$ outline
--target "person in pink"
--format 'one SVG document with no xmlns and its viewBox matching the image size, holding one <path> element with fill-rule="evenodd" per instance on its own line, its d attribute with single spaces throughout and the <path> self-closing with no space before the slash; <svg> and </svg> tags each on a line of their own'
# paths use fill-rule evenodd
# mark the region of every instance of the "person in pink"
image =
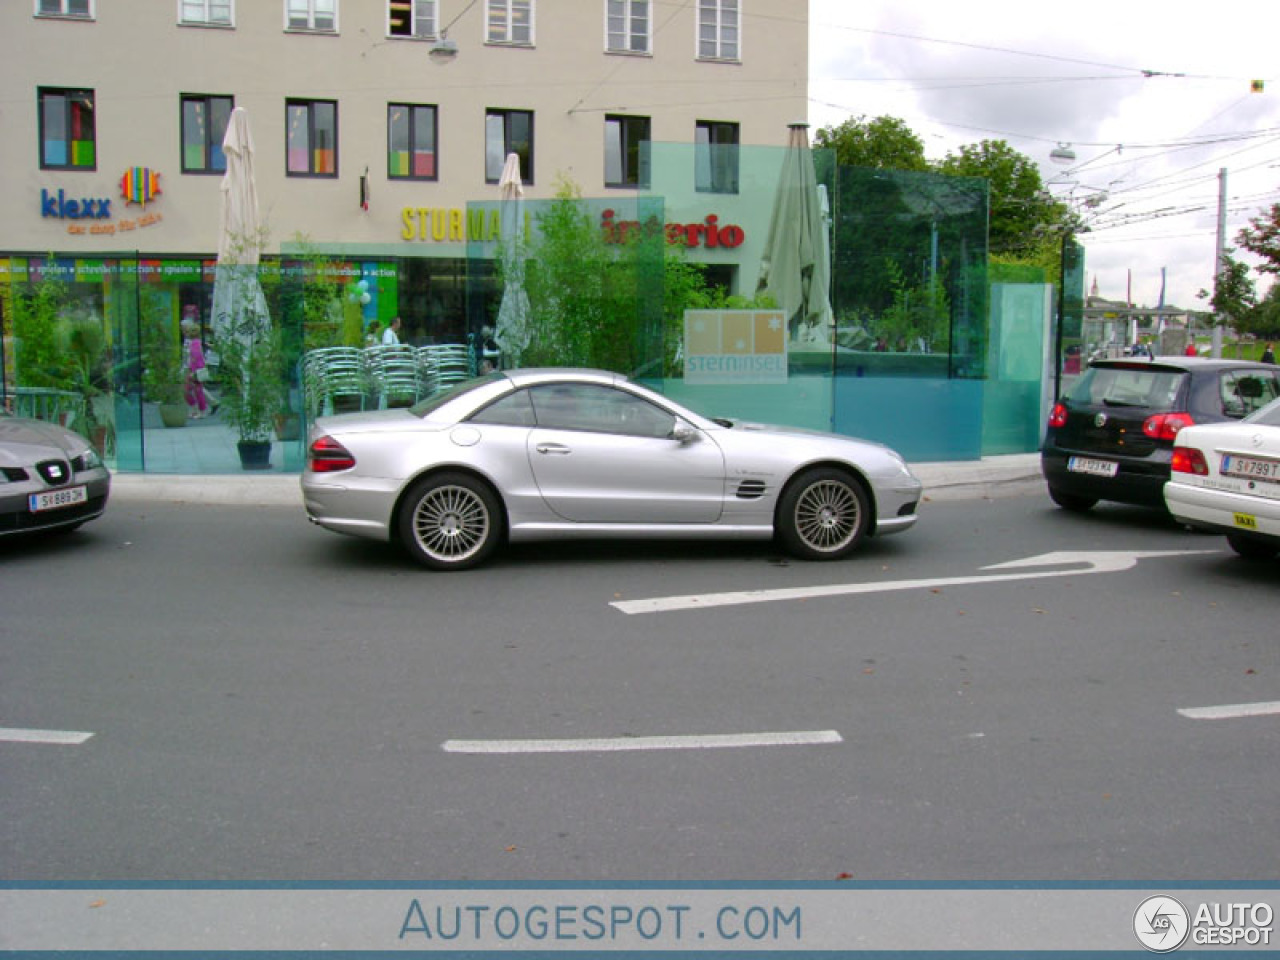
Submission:
<svg viewBox="0 0 1280 960">
<path fill-rule="evenodd" d="M 186 372 L 184 392 L 191 419 L 201 419 L 208 415 L 210 404 L 204 385 L 208 372 L 198 323 L 188 315 L 182 321 L 184 367 Z"/>
</svg>

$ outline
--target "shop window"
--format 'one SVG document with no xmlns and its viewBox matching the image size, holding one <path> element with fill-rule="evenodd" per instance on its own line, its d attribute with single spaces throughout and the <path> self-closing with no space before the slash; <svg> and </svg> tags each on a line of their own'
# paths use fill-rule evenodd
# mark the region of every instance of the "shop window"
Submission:
<svg viewBox="0 0 1280 960">
<path fill-rule="evenodd" d="M 612 115 L 605 118 L 605 187 L 647 187 L 650 181 L 649 172 L 649 153 L 651 137 L 651 121 L 649 117 Z"/>
<path fill-rule="evenodd" d="M 286 172 L 288 176 L 337 178 L 338 174 L 338 135 L 337 102 L 325 100 L 291 100 L 286 100 Z"/>
<path fill-rule="evenodd" d="M 388 177 L 392 179 L 437 180 L 437 108 L 433 105 L 393 103 L 388 105 Z"/>
<path fill-rule="evenodd" d="M 186 25 L 232 26 L 234 22 L 234 0 L 179 0 L 179 23 Z"/>
<path fill-rule="evenodd" d="M 699 192 L 734 194 L 738 193 L 739 173 L 739 124 L 730 122 L 697 121 L 695 131 L 695 189 Z"/>
<path fill-rule="evenodd" d="M 500 179 L 507 154 L 515 152 L 520 159 L 522 183 L 533 184 L 533 115 L 531 111 L 517 110 L 489 109 L 486 113 L 485 134 L 485 160 L 486 182 L 497 183 Z"/>
<path fill-rule="evenodd" d="M 88 90 L 42 88 L 38 90 L 40 135 L 40 164 L 42 169 L 96 170 L 96 149 L 94 91 Z"/>
<path fill-rule="evenodd" d="M 739 0 L 698 0 L 697 23 L 698 58 L 736 61 L 740 60 L 740 19 Z"/>
<path fill-rule="evenodd" d="M 338 30 L 338 0 L 285 0 L 285 23 L 288 30 L 332 33 Z"/>
<path fill-rule="evenodd" d="M 437 36 L 438 22 L 438 0 L 388 0 L 388 36 L 422 38 L 433 38 Z"/>
<path fill-rule="evenodd" d="M 58 17 L 82 19 L 94 19 L 94 0 L 36 0 L 35 15 L 39 17 Z"/>
<path fill-rule="evenodd" d="M 185 94 L 181 97 L 181 138 L 182 172 L 194 174 L 220 174 L 226 171 L 226 159 L 222 149 L 222 143 L 234 104 L 233 97 L 223 95 Z"/>
<path fill-rule="evenodd" d="M 486 11 L 486 38 L 489 43 L 516 45 L 534 45 L 534 0 L 488 0 Z"/>
<path fill-rule="evenodd" d="M 650 0 L 606 0 L 606 48 L 608 52 L 645 54 L 650 53 Z"/>
</svg>

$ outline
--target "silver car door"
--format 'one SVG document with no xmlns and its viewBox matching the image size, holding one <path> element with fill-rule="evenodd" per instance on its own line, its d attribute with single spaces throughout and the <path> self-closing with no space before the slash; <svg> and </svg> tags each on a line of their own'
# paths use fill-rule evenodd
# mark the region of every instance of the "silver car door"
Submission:
<svg viewBox="0 0 1280 960">
<path fill-rule="evenodd" d="M 620 389 L 592 384 L 558 384 L 537 386 L 530 390 L 539 423 L 528 437 L 528 457 L 543 499 L 554 512 L 572 522 L 640 524 L 712 523 L 721 516 L 724 487 L 724 461 L 720 449 L 710 437 L 647 400 Z M 682 427 L 680 438 L 673 435 L 678 424 Z"/>
</svg>

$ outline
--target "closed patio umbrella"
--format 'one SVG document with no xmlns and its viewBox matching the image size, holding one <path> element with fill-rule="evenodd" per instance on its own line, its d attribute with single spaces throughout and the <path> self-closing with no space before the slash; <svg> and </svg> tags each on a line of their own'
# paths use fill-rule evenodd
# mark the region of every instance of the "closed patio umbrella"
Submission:
<svg viewBox="0 0 1280 960">
<path fill-rule="evenodd" d="M 520 365 L 522 355 L 530 340 L 529 321 L 530 307 L 524 283 L 525 262 L 524 239 L 524 206 L 519 157 L 514 153 L 509 153 L 499 182 L 500 202 L 500 227 L 501 257 L 504 287 L 495 332 L 495 339 L 501 349 L 505 367 L 515 367 Z"/>
<path fill-rule="evenodd" d="M 263 240 L 254 172 L 254 145 L 245 108 L 237 107 L 231 113 L 223 142 L 227 164 L 221 187 L 220 233 L 213 302 L 213 330 L 218 337 L 233 334 L 246 339 L 266 330 L 269 321 L 265 300 L 258 278 L 258 267 Z"/>
</svg>

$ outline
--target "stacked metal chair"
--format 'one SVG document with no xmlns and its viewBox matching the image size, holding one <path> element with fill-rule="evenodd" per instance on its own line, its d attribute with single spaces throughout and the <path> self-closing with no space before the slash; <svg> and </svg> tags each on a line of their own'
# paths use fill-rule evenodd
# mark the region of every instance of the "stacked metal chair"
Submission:
<svg viewBox="0 0 1280 960">
<path fill-rule="evenodd" d="M 423 386 L 416 350 L 413 346 L 399 344 L 373 346 L 365 348 L 364 355 L 372 388 L 377 394 L 379 408 L 385 408 L 393 404 L 403 406 L 414 403 L 424 395 Z"/>
</svg>

